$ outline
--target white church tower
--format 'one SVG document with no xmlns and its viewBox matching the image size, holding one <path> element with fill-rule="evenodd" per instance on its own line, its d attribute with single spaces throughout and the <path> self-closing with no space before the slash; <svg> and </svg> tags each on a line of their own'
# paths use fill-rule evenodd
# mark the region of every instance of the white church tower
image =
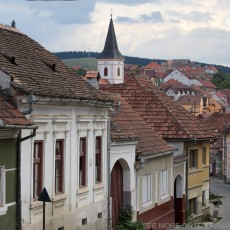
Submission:
<svg viewBox="0 0 230 230">
<path fill-rule="evenodd" d="M 98 72 L 99 72 L 102 79 L 107 79 L 110 83 L 111 84 L 116 84 L 123 83 L 124 81 L 124 60 L 125 60 L 122 55 L 118 49 L 115 32 L 113 24 L 112 15 L 110 21 L 110 22 L 106 39 L 104 48 L 97 58 L 98 62 Z"/>
</svg>

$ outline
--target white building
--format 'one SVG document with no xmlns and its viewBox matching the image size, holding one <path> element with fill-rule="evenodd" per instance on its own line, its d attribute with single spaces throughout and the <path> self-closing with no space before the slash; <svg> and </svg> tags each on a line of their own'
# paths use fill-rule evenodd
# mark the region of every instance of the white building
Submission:
<svg viewBox="0 0 230 230">
<path fill-rule="evenodd" d="M 124 81 L 124 59 L 118 48 L 115 31 L 114 29 L 112 17 L 111 17 L 107 35 L 104 48 L 97 58 L 98 60 L 98 72 L 99 72 L 102 79 L 106 79 L 111 83 L 109 84 L 114 84 L 123 83 Z"/>
<path fill-rule="evenodd" d="M 166 82 L 171 79 L 177 80 L 178 81 L 184 84 L 185 85 L 189 86 L 194 85 L 202 86 L 202 84 L 199 80 L 192 78 L 179 70 L 175 68 L 175 69 L 170 72 L 169 74 L 164 77 L 164 82 Z"/>
<path fill-rule="evenodd" d="M 37 43 L 18 30 L 2 26 L 0 30 L 0 43 L 4 42 L 11 50 L 0 47 L 0 76 L 1 90 L 15 101 L 20 111 L 24 111 L 28 119 L 33 122 L 38 128 L 35 136 L 21 143 L 21 194 L 19 198 L 22 207 L 20 223 L 17 229 L 42 229 L 43 211 L 42 202 L 37 200 L 44 186 L 46 188 L 51 199 L 51 203 L 46 203 L 46 229 L 58 230 L 69 229 L 107 229 L 108 208 L 107 210 L 108 199 L 107 195 L 108 185 L 107 180 L 108 176 L 107 157 L 108 110 L 112 103 L 110 99 L 91 86 L 81 78 L 76 77 L 70 69 L 57 58 Z M 22 138 L 31 134 L 29 130 L 23 130 Z"/>
</svg>

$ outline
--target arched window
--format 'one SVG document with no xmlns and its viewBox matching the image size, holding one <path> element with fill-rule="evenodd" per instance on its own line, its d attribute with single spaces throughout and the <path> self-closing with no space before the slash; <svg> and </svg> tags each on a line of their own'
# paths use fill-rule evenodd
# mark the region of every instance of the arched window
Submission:
<svg viewBox="0 0 230 230">
<path fill-rule="evenodd" d="M 106 66 L 104 69 L 104 76 L 108 76 L 108 68 Z"/>
<path fill-rule="evenodd" d="M 120 76 L 120 68 L 118 66 L 117 72 L 117 76 Z"/>
</svg>

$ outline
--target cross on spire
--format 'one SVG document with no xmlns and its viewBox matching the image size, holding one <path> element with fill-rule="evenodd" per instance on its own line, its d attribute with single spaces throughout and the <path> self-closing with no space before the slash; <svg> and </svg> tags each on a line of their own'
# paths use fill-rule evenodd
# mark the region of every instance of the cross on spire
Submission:
<svg viewBox="0 0 230 230">
<path fill-rule="evenodd" d="M 113 14 L 112 16 L 112 7 L 111 9 L 111 15 L 110 15 L 112 19 Z"/>
</svg>

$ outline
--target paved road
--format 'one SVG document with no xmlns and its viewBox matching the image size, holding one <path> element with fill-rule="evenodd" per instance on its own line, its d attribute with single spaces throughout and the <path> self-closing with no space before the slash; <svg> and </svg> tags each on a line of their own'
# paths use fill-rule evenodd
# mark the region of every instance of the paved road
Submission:
<svg viewBox="0 0 230 230">
<path fill-rule="evenodd" d="M 193 227 L 189 226 L 184 228 L 176 228 L 179 230 L 191 229 L 196 230 L 221 230 L 228 229 L 230 230 L 230 184 L 226 184 L 221 180 L 214 178 L 213 177 L 210 181 L 210 190 L 213 194 L 223 196 L 225 197 L 221 198 L 222 204 L 219 209 L 217 208 L 219 213 L 218 217 L 223 217 L 221 220 L 216 223 L 211 225 L 212 226 L 204 227 Z M 212 215 L 213 210 L 211 209 L 210 211 Z"/>
<path fill-rule="evenodd" d="M 222 199 L 221 197 L 222 203 L 221 207 L 220 205 L 219 216 L 223 217 L 221 220 L 208 229 L 230 229 L 230 184 L 226 184 L 222 182 L 224 181 L 217 179 L 211 179 L 210 184 L 210 191 L 215 194 L 217 195 L 224 196 Z"/>
</svg>

